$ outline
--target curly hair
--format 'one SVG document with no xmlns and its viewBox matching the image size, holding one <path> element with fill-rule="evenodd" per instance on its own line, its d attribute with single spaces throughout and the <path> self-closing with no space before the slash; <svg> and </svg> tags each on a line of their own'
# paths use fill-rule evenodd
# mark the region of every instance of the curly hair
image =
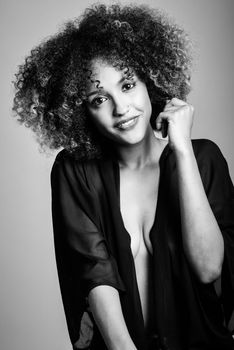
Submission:
<svg viewBox="0 0 234 350">
<path fill-rule="evenodd" d="M 19 67 L 14 84 L 16 91 L 13 107 L 14 114 L 19 116 L 18 121 L 34 131 L 42 148 L 57 149 L 61 147 L 75 153 L 81 158 L 91 159 L 103 155 L 103 140 L 92 125 L 88 116 L 86 105 L 86 89 L 87 79 L 92 79 L 92 72 L 88 69 L 90 61 L 96 58 L 101 58 L 121 70 L 134 71 L 147 86 L 152 105 L 163 106 L 159 103 L 175 96 L 184 100 L 190 90 L 190 79 L 191 65 L 190 42 L 184 31 L 172 22 L 161 12 L 145 6 L 138 6 L 130 5 L 126 6 L 114 5 L 109 6 L 98 4 L 86 9 L 82 16 L 66 23 L 62 29 L 55 35 L 44 41 L 32 50 L 30 54 Z"/>
</svg>

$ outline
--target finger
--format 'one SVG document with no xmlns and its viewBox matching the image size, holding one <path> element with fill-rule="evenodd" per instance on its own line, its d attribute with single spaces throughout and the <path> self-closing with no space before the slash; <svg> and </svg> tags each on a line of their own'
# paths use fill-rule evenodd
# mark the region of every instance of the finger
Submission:
<svg viewBox="0 0 234 350">
<path fill-rule="evenodd" d="M 181 108 L 181 106 L 167 105 L 166 105 L 163 111 L 163 112 L 170 111 L 176 111 Z"/>
<path fill-rule="evenodd" d="M 159 114 L 156 120 L 156 130 L 161 131 L 162 136 L 163 138 L 167 137 L 168 133 L 168 121 L 166 115 L 167 114 L 164 114 L 162 115 L 163 112 Z"/>
<path fill-rule="evenodd" d="M 164 109 L 167 107 L 173 106 L 172 105 L 171 100 L 167 99 L 166 102 Z"/>
<path fill-rule="evenodd" d="M 172 108 L 181 107 L 187 104 L 183 101 L 175 98 L 170 99 L 172 100 L 167 100 L 166 105 L 165 103 L 164 110 L 166 110 Z"/>
<path fill-rule="evenodd" d="M 160 113 L 159 114 L 156 120 L 156 129 L 160 131 L 164 127 L 163 124 L 165 124 L 166 125 L 165 130 L 166 128 L 165 133 L 167 133 L 168 123 L 169 120 L 174 113 L 174 111 L 164 111 Z"/>
<path fill-rule="evenodd" d="M 170 100 L 170 104 L 176 106 L 181 106 L 186 105 L 188 104 L 184 101 L 178 98 L 174 97 Z"/>
<path fill-rule="evenodd" d="M 160 113 L 159 114 L 157 118 L 157 120 L 161 121 L 162 120 L 168 120 L 169 122 L 169 118 L 170 119 L 174 116 L 175 112 L 177 109 L 172 108 L 164 111 L 163 111 Z"/>
<path fill-rule="evenodd" d="M 159 118 L 161 119 L 157 119 L 156 122 L 156 130 L 161 131 L 162 135 L 163 138 L 167 137 L 168 131 L 168 123 L 166 119 L 165 119 Z"/>
<path fill-rule="evenodd" d="M 157 118 L 156 121 L 156 128 L 158 131 L 161 130 L 162 126 L 162 119 L 161 118 Z"/>
</svg>

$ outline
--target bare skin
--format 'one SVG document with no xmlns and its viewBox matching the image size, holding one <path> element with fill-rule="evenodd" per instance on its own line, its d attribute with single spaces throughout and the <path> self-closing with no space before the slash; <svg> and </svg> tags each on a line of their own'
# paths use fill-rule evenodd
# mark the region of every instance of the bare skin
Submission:
<svg viewBox="0 0 234 350">
<path fill-rule="evenodd" d="M 154 159 L 149 159 L 145 164 L 135 168 L 130 168 L 125 165 L 120 165 L 120 207 L 124 225 L 131 238 L 131 248 L 134 259 L 137 280 L 146 332 L 150 332 L 153 321 L 153 316 L 151 312 L 153 303 L 153 296 L 150 276 L 152 269 L 152 247 L 149 235 L 155 218 L 157 204 L 159 180 L 159 157 L 167 142 L 155 140 L 155 147 L 157 147 Z"/>
<path fill-rule="evenodd" d="M 149 312 L 149 306 L 152 301 L 149 293 L 152 289 L 149 283 L 150 260 L 152 249 L 150 242 L 149 235 L 155 216 L 155 212 L 157 204 L 159 173 L 159 158 L 167 142 L 156 138 L 150 124 L 152 109 L 146 85 L 135 76 L 131 79 L 126 79 L 121 71 L 118 71 L 107 63 L 97 59 L 90 65 L 95 77 L 101 84 L 99 88 L 91 84 L 88 88 L 88 109 L 93 120 L 100 132 L 111 140 L 117 151 L 120 170 L 120 206 L 123 222 L 131 237 L 131 248 L 135 263 L 137 279 L 146 331 L 150 330 L 151 316 Z M 220 276 L 224 252 L 224 247 L 222 235 L 208 202 L 202 183 L 191 143 L 191 131 L 193 119 L 193 107 L 174 97 L 166 106 L 164 110 L 157 119 L 157 128 L 160 133 L 162 120 L 166 120 L 168 124 L 168 142 L 175 155 L 178 174 L 178 187 L 180 203 L 183 245 L 185 254 L 192 268 L 202 283 L 210 283 Z M 88 297 L 90 306 L 95 320 L 101 332 L 109 350 L 137 350 L 128 331 L 122 312 L 118 291 L 113 287 L 105 285 L 95 287 L 91 290 Z"/>
<path fill-rule="evenodd" d="M 120 157 L 119 165 L 120 171 L 120 207 L 124 225 L 131 238 L 131 249 L 135 264 L 136 276 L 137 279 L 146 334 L 150 334 L 154 325 L 153 320 L 153 289 L 151 276 L 152 266 L 152 246 L 150 240 L 149 234 L 155 218 L 157 203 L 159 179 L 160 174 L 159 169 L 159 159 L 167 141 L 156 138 L 151 129 L 145 141 L 135 149 L 128 150 L 127 155 L 131 153 L 131 157 Z M 134 350 L 136 349 L 129 335 L 121 312 L 119 312 L 120 304 L 118 295 L 112 287 L 106 286 L 100 286 L 91 290 L 89 297 L 91 308 L 109 349 L 121 349 Z M 114 314 L 114 319 L 108 319 Z M 110 330 L 107 326 L 111 324 Z M 141 153 L 138 152 L 141 147 Z M 141 156 L 147 154 L 147 156 Z"/>
</svg>

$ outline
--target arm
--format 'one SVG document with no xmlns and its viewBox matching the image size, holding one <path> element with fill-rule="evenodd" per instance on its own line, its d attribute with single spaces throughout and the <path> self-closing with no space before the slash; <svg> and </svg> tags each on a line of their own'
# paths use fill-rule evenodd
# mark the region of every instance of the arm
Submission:
<svg viewBox="0 0 234 350">
<path fill-rule="evenodd" d="M 184 250 L 188 260 L 201 281 L 205 283 L 211 282 L 218 278 L 221 272 L 224 253 L 224 245 L 222 235 L 214 215 L 210 207 L 202 182 L 195 157 L 193 151 L 190 137 L 193 117 L 193 107 L 178 99 L 172 99 L 167 105 L 164 111 L 160 116 L 158 128 L 160 128 L 160 123 L 161 119 L 166 119 L 169 125 L 168 129 L 169 143 L 175 154 L 178 176 L 178 182 L 180 205 L 181 215 L 182 235 Z"/>
<path fill-rule="evenodd" d="M 185 253 L 189 261 L 200 278 L 202 282 L 207 283 L 211 282 L 218 278 L 221 273 L 224 253 L 224 247 L 223 238 L 217 222 L 211 209 L 203 187 L 195 157 L 191 145 L 190 146 L 185 153 L 176 152 L 176 156 L 178 171 L 178 180 L 180 204 L 183 241 Z"/>
<path fill-rule="evenodd" d="M 88 298 L 90 307 L 94 318 L 106 344 L 109 350 L 136 350 L 136 347 L 131 339 L 123 317 L 118 291 L 114 288 L 110 286 L 105 285 L 101 285 L 94 288 L 90 291 Z"/>
<path fill-rule="evenodd" d="M 135 349 L 135 347 L 128 347 L 130 340 L 130 336 L 126 346 L 121 346 L 127 332 L 120 305 L 118 291 L 125 291 L 125 287 L 119 274 L 116 260 L 112 255 L 103 232 L 99 228 L 97 224 L 100 204 L 97 197 L 87 184 L 84 168 L 76 162 L 63 151 L 57 157 L 51 173 L 52 199 L 52 207 L 54 234 L 57 265 L 60 278 L 60 283 L 69 331 L 72 339 L 84 338 L 84 343 L 87 344 L 86 333 L 83 334 L 79 327 L 86 304 L 86 296 L 89 296 L 89 301 L 98 326 L 104 331 L 104 340 L 106 340 L 108 333 L 109 338 L 118 331 L 122 341 L 113 338 L 112 342 L 108 341 L 108 346 L 112 349 Z M 92 176 L 94 177 L 95 173 L 93 169 Z M 122 327 L 118 328 L 121 323 Z"/>
</svg>

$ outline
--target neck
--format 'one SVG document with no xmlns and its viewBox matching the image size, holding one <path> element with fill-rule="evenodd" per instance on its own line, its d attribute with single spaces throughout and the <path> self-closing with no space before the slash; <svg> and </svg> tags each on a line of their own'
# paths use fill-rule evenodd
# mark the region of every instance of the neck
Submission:
<svg viewBox="0 0 234 350">
<path fill-rule="evenodd" d="M 132 170 L 141 169 L 148 165 L 151 165 L 158 162 L 162 149 L 162 142 L 156 138 L 152 129 L 153 128 L 149 128 L 145 137 L 140 143 L 132 145 L 119 145 L 116 149 L 118 159 L 120 167 L 132 169 Z"/>
</svg>

